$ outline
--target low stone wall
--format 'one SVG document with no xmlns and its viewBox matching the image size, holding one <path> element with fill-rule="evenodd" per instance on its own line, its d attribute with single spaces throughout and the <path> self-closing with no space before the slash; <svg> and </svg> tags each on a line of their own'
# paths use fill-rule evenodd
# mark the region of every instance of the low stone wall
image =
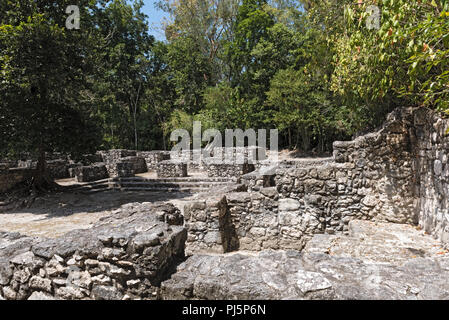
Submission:
<svg viewBox="0 0 449 320">
<path fill-rule="evenodd" d="M 242 163 L 246 163 L 255 164 L 260 161 L 263 161 L 267 159 L 267 154 L 266 149 L 259 147 L 238 147 L 228 148 L 224 147 L 220 148 L 216 147 L 211 150 L 209 154 L 211 158 L 207 157 L 203 160 L 207 163 L 210 161 L 214 162 L 221 162 Z"/>
<path fill-rule="evenodd" d="M 246 163 L 242 164 L 228 164 L 222 163 L 224 164 L 206 164 L 206 170 L 208 177 L 239 177 L 252 171 L 255 169 L 254 165 Z"/>
<path fill-rule="evenodd" d="M 171 177 L 187 177 L 187 164 L 185 163 L 174 162 L 170 160 L 166 160 L 168 161 L 164 161 L 160 162 L 157 168 L 157 174 L 158 178 Z"/>
<path fill-rule="evenodd" d="M 280 249 L 301 249 L 314 234 L 325 233 L 347 232 L 349 222 L 356 219 L 384 221 L 398 223 L 417 224 L 418 218 L 416 207 L 418 200 L 415 185 L 413 154 L 412 145 L 405 114 L 401 112 L 391 114 L 385 125 L 378 131 L 358 138 L 353 141 L 334 143 L 334 162 L 329 159 L 318 159 L 295 161 L 294 166 L 280 164 L 276 167 L 270 167 L 242 176 L 241 181 L 246 184 L 250 193 L 233 193 L 225 194 L 221 202 L 229 222 L 227 228 L 235 231 L 234 247 L 245 250 Z M 194 230 L 189 224 L 187 232 L 201 244 L 195 244 L 191 251 L 206 251 L 225 243 L 224 234 L 219 241 L 212 242 L 213 236 L 206 238 L 208 226 L 214 226 L 212 230 L 216 231 L 221 220 L 208 212 L 215 212 L 215 208 L 197 204 L 196 208 L 185 220 L 193 222 Z M 215 170 L 219 172 L 227 172 L 217 166 Z M 187 207 L 187 212 L 193 211 Z M 222 248 L 223 253 L 228 249 Z"/>
<path fill-rule="evenodd" d="M 288 200 L 279 200 L 279 194 L 275 187 L 261 189 L 261 192 L 232 192 L 220 197 L 210 197 L 206 199 L 194 201 L 184 207 L 184 214 L 188 236 L 186 247 L 186 254 L 214 252 L 222 253 L 240 250 L 258 251 L 266 249 L 292 249 L 301 250 L 309 239 L 316 233 L 320 232 L 321 225 L 307 215 L 302 216 L 297 207 Z"/>
<path fill-rule="evenodd" d="M 89 165 L 97 163 L 103 162 L 103 158 L 101 154 L 100 153 L 96 153 L 94 154 L 86 154 L 81 157 L 80 162 L 84 165 Z"/>
<path fill-rule="evenodd" d="M 144 173 L 148 171 L 145 159 L 143 157 L 137 156 L 132 156 L 130 157 L 126 157 L 121 159 L 120 162 L 129 162 L 133 164 L 133 168 L 134 174 Z"/>
<path fill-rule="evenodd" d="M 188 232 L 186 247 L 186 254 L 188 255 L 193 253 L 202 252 L 219 253 L 233 251 L 225 246 L 230 242 L 226 240 L 225 230 L 226 220 L 229 218 L 227 208 L 226 198 L 222 196 L 218 196 L 189 203 L 184 208 L 184 212 L 185 226 Z"/>
<path fill-rule="evenodd" d="M 17 163 L 17 167 L 20 168 L 32 169 L 36 169 L 37 165 L 37 161 L 31 160 L 18 160 Z"/>
<path fill-rule="evenodd" d="M 382 129 L 377 132 L 362 136 L 352 141 L 334 143 L 334 156 L 335 162 L 327 162 L 319 166 L 313 165 L 308 165 L 303 168 L 281 169 L 276 172 L 276 185 L 282 198 L 295 200 L 299 203 L 301 211 L 312 212 L 326 220 L 324 232 L 346 231 L 348 222 L 352 219 L 371 219 L 399 223 L 417 223 L 417 217 L 416 204 L 418 200 L 418 196 L 415 191 L 415 181 L 413 171 L 413 152 L 407 125 L 404 121 L 401 113 L 391 115 Z"/>
<path fill-rule="evenodd" d="M 148 170 L 156 170 L 158 165 L 160 161 L 170 160 L 170 152 L 168 151 L 138 151 L 136 154 L 137 156 L 142 157 L 145 159 L 146 165 Z"/>
<path fill-rule="evenodd" d="M 12 189 L 19 184 L 25 181 L 31 177 L 33 173 L 33 169 L 17 168 L 12 168 L 10 169 L 0 170 L 0 193 L 4 193 Z"/>
<path fill-rule="evenodd" d="M 53 179 L 65 179 L 70 177 L 69 170 L 68 172 L 69 167 L 69 163 L 67 160 L 63 160 L 59 159 L 60 160 L 53 160 L 47 161 L 46 166 L 47 164 L 47 169 L 50 175 Z"/>
<path fill-rule="evenodd" d="M 68 168 L 69 178 L 75 178 L 76 176 L 76 168 L 82 167 L 84 165 L 81 163 L 72 163 L 74 164 L 69 164 Z"/>
<path fill-rule="evenodd" d="M 0 160 L 0 170 L 5 170 L 11 168 L 18 167 L 18 161 L 11 160 L 7 160 L 7 159 L 5 160 Z"/>
<path fill-rule="evenodd" d="M 94 165 L 88 166 L 83 166 L 74 168 L 75 177 L 77 182 L 88 182 L 100 180 L 105 179 L 109 177 L 105 164 L 101 163 L 99 163 Z"/>
<path fill-rule="evenodd" d="M 98 223 L 91 229 L 74 231 L 56 239 L 45 239 L 25 237 L 16 234 L 0 233 L 0 295 L 8 300 L 21 299 L 104 299 L 108 300 L 129 299 L 156 299 L 160 282 L 167 279 L 184 255 L 184 247 L 186 232 L 182 226 L 183 220 L 179 211 L 172 205 L 162 205 L 156 206 L 146 203 L 126 205 Z"/>
<path fill-rule="evenodd" d="M 136 151 L 127 150 L 119 149 L 111 149 L 113 150 L 101 151 L 98 152 L 102 157 L 104 163 L 105 163 L 109 175 L 110 177 L 129 176 L 133 176 L 134 172 L 130 175 L 129 170 L 129 165 L 118 165 L 122 160 L 120 159 L 127 157 L 132 157 L 136 156 Z M 133 164 L 130 165 L 134 168 Z"/>
<path fill-rule="evenodd" d="M 113 165 L 109 172 L 109 176 L 112 178 L 119 177 L 133 177 L 134 175 L 135 166 L 133 162 L 118 162 Z"/>
</svg>

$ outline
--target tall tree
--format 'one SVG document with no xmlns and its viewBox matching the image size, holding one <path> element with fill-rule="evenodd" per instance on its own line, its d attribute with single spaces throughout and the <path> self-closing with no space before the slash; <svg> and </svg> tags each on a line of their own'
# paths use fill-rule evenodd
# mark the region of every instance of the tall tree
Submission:
<svg viewBox="0 0 449 320">
<path fill-rule="evenodd" d="M 85 30 L 66 30 L 65 25 L 65 1 L 44 2 L 14 1 L 2 2 L 0 15 L 1 19 L 0 32 L 0 64 L 2 68 L 0 75 L 0 94 L 2 98 L 0 102 L 0 114 L 6 115 L 0 118 L 0 130 L 1 152 L 10 156 L 22 151 L 27 151 L 38 156 L 37 170 L 33 178 L 33 186 L 39 189 L 49 188 L 54 185 L 46 173 L 45 152 L 64 152 L 76 154 L 92 150 L 99 142 L 91 105 L 86 93 L 89 89 L 89 75 L 92 74 L 94 61 L 91 56 L 91 49 L 95 41 L 87 31 L 88 27 L 87 10 L 93 6 L 85 0 L 81 9 L 86 18 Z"/>
<path fill-rule="evenodd" d="M 95 90 L 101 98 L 100 105 L 100 114 L 104 122 L 105 148 L 118 147 L 139 149 L 139 130 L 138 123 L 143 107 L 145 91 L 148 84 L 150 72 L 150 62 L 151 48 L 154 42 L 154 37 L 148 34 L 148 27 L 146 17 L 141 10 L 144 3 L 139 0 L 130 4 L 125 0 L 115 0 L 108 2 L 104 2 L 96 11 L 96 22 L 102 41 L 99 45 L 103 49 L 97 52 L 101 58 L 100 71 Z"/>
</svg>

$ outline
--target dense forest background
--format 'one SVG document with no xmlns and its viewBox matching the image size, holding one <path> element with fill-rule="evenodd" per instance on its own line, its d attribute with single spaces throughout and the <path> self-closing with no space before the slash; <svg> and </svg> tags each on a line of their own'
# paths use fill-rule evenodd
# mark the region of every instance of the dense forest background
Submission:
<svg viewBox="0 0 449 320">
<path fill-rule="evenodd" d="M 399 106 L 427 106 L 444 111 L 449 109 L 449 8 L 446 1 L 427 0 L 317 0 L 305 1 L 283 0 L 161 0 L 156 5 L 170 15 L 170 20 L 160 27 L 165 30 L 166 42 L 157 41 L 149 34 L 147 18 L 142 12 L 143 1 L 105 0 L 1 0 L 0 5 L 0 157 L 12 157 L 25 151 L 40 154 L 46 151 L 80 154 L 102 149 L 119 148 L 147 150 L 172 148 L 168 138 L 172 130 L 181 128 L 192 130 L 192 120 L 201 121 L 203 130 L 213 127 L 222 130 L 229 128 L 279 128 L 280 147 L 319 152 L 330 151 L 333 140 L 348 139 L 355 134 L 368 131 L 380 124 L 388 112 Z M 66 28 L 66 7 L 74 4 L 80 7 L 80 30 Z M 380 29 L 367 28 L 366 19 L 373 19 L 367 9 L 371 4 L 380 7 Z"/>
</svg>

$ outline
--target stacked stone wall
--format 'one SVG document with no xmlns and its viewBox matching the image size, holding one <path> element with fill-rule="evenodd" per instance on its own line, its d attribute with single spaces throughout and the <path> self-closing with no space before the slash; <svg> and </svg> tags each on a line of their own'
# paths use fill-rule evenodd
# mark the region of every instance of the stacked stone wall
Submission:
<svg viewBox="0 0 449 320">
<path fill-rule="evenodd" d="M 173 177 L 187 177 L 188 172 L 187 171 L 187 164 L 185 163 L 175 161 L 167 160 L 165 161 L 160 162 L 157 168 L 157 174 L 158 178 Z"/>
<path fill-rule="evenodd" d="M 32 169 L 18 168 L 13 168 L 9 169 L 0 170 L 0 193 L 4 193 L 12 189 L 19 184 L 26 181 L 28 179 L 32 177 L 33 171 Z"/>
<path fill-rule="evenodd" d="M 439 114 L 427 109 L 421 108 L 414 111 L 410 120 L 412 130 L 411 132 L 414 142 L 414 160 L 416 179 L 416 188 L 419 195 L 419 201 L 417 207 L 419 224 L 424 230 L 443 242 L 447 246 L 449 246 L 449 163 L 448 159 L 449 153 L 449 138 L 448 134 L 449 124 L 449 119 L 443 119 Z"/>
<path fill-rule="evenodd" d="M 122 158 L 131 157 L 136 157 L 136 151 L 119 149 L 113 149 L 106 151 L 100 151 L 99 153 L 102 157 L 107 169 L 108 173 L 110 177 L 125 177 L 134 175 L 134 162 L 123 162 Z"/>
<path fill-rule="evenodd" d="M 89 166 L 83 166 L 74 168 L 75 176 L 77 182 L 89 182 L 96 181 L 108 178 L 108 173 L 105 164 L 101 163 L 99 163 Z"/>
<path fill-rule="evenodd" d="M 47 164 L 47 169 L 51 178 L 56 179 L 65 179 L 70 177 L 69 170 L 69 161 L 61 159 L 57 160 L 51 160 L 47 161 L 46 166 Z"/>
<path fill-rule="evenodd" d="M 242 177 L 242 182 L 247 183 L 249 193 L 227 193 L 222 201 L 229 217 L 230 226 L 234 229 L 239 249 L 248 250 L 277 249 L 301 249 L 314 234 L 325 233 L 348 232 L 348 222 L 357 219 L 382 221 L 413 224 L 418 222 L 416 183 L 414 172 L 414 161 L 412 140 L 405 112 L 397 112 L 390 115 L 385 125 L 377 132 L 360 137 L 351 142 L 334 142 L 334 162 L 327 159 L 295 162 L 295 166 L 281 165 L 274 169 L 247 174 Z M 204 205 L 197 208 L 195 216 L 203 217 L 205 225 L 218 225 L 218 218 L 207 213 L 210 208 L 198 209 Z M 211 245 L 212 237 L 208 238 L 207 244 L 196 230 L 195 238 L 203 245 L 195 244 L 194 250 L 207 248 L 224 242 L 223 237 Z M 204 238 L 208 232 L 205 228 Z"/>
<path fill-rule="evenodd" d="M 170 160 L 170 153 L 167 151 L 139 151 L 135 154 L 139 157 L 141 157 L 145 159 L 146 165 L 148 170 L 156 170 L 160 161 Z"/>
<path fill-rule="evenodd" d="M 10 233 L 0 233 L 0 296 L 8 300 L 41 299 L 97 299 L 113 300 L 142 298 L 149 299 L 158 299 L 158 287 L 160 282 L 168 278 L 175 267 L 184 256 L 185 230 L 182 226 L 183 219 L 179 211 L 173 205 L 129 204 L 116 211 L 109 217 L 102 220 L 91 229 L 73 231 L 59 238 L 53 239 L 33 238 Z"/>
</svg>

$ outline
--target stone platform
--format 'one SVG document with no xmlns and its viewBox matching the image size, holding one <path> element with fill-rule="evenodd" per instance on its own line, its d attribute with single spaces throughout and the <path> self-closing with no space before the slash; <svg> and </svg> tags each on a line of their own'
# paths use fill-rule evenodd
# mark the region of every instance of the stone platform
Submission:
<svg viewBox="0 0 449 320">
<path fill-rule="evenodd" d="M 38 298 L 115 300 L 140 298 L 153 299 L 157 298 L 157 288 L 161 281 L 165 279 L 184 256 L 184 246 L 187 234 L 184 228 L 182 214 L 172 205 L 153 205 L 149 203 L 126 204 L 109 216 L 101 218 L 92 228 L 84 230 L 75 230 L 55 239 L 22 236 L 16 233 L 0 233 L 0 296 L 9 300 L 37 299 Z"/>
</svg>

